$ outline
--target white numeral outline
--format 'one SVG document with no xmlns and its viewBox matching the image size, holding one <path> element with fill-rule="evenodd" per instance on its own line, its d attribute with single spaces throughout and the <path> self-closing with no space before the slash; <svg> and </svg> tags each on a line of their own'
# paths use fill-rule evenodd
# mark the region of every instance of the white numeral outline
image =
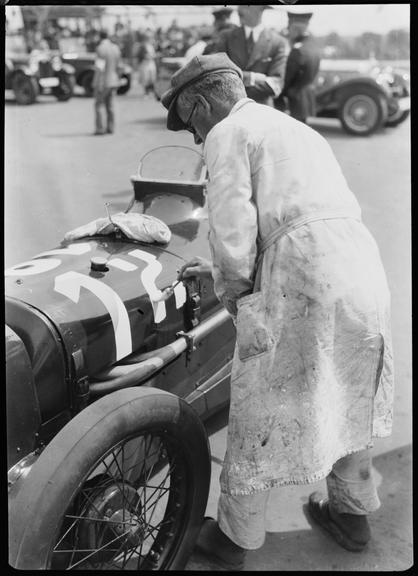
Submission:
<svg viewBox="0 0 418 576">
<path fill-rule="evenodd" d="M 63 273 L 55 278 L 54 290 L 62 294 L 72 300 L 73 302 L 78 303 L 80 296 L 80 288 L 82 287 L 88 290 L 100 300 L 110 315 L 114 330 L 116 347 L 116 361 L 132 353 L 132 341 L 130 323 L 128 313 L 122 300 L 114 290 L 102 282 L 89 276 L 74 271 Z"/>
<path fill-rule="evenodd" d="M 29 276 L 46 272 L 58 267 L 62 261 L 58 258 L 44 258 L 47 256 L 76 255 L 80 255 L 90 251 L 92 247 L 87 243 L 80 243 L 71 245 L 65 248 L 44 252 L 36 256 L 31 260 L 18 264 L 5 270 L 5 276 Z"/>
<path fill-rule="evenodd" d="M 116 352 L 116 359 L 118 360 L 132 353 L 132 338 L 128 312 L 121 298 L 111 287 L 97 279 L 75 271 L 69 271 L 55 277 L 54 290 L 78 304 L 80 297 L 80 288 L 83 287 L 98 297 L 110 315 L 115 334 Z M 44 273 L 59 267 L 63 261 L 59 258 L 50 258 L 50 256 L 81 255 L 91 251 L 91 245 L 87 243 L 77 243 L 64 248 L 56 249 L 39 254 L 31 260 L 18 264 L 4 271 L 6 276 L 29 276 Z M 141 281 L 150 299 L 153 310 L 155 324 L 159 323 L 165 319 L 167 315 L 165 301 L 160 299 L 162 292 L 156 287 L 156 280 L 162 270 L 162 266 L 155 256 L 145 251 L 134 249 L 129 255 L 146 263 L 146 267 L 141 271 Z M 137 266 L 129 261 L 118 258 L 112 258 L 107 262 L 108 266 L 112 266 L 126 272 L 137 270 Z M 181 308 L 186 300 L 186 290 L 182 283 L 175 287 L 174 292 L 177 309 Z"/>
</svg>

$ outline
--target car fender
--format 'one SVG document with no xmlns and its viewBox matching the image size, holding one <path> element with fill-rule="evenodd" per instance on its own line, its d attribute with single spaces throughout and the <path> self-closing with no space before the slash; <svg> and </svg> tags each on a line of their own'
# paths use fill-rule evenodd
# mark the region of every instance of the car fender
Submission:
<svg viewBox="0 0 418 576">
<path fill-rule="evenodd" d="M 6 325 L 5 344 L 6 342 L 6 392 L 8 452 L 7 457 L 9 469 L 15 465 L 22 455 L 27 455 L 35 450 L 37 443 L 37 436 L 41 423 L 41 414 L 37 395 L 35 389 L 34 375 L 29 355 L 25 345 L 20 337 L 11 327 Z"/>
<path fill-rule="evenodd" d="M 35 75 L 29 66 L 25 65 L 17 69 L 12 72 L 12 78 L 14 78 L 18 75 L 22 75 L 27 76 L 33 78 L 37 80 L 37 75 Z"/>
<path fill-rule="evenodd" d="M 371 88 L 388 100 L 392 97 L 388 89 L 383 85 L 376 82 L 376 80 L 370 77 L 365 76 L 363 77 L 357 77 L 354 79 L 350 79 L 344 80 L 333 86 L 322 89 L 324 90 L 317 89 L 316 94 L 316 102 L 319 109 L 338 109 L 347 92 L 356 89 L 360 92 L 366 87 L 369 89 Z"/>
<path fill-rule="evenodd" d="M 75 76 L 76 71 L 74 67 L 71 65 L 67 63 L 63 63 L 62 65 L 61 72 L 60 70 L 61 74 L 63 72 L 69 75 L 73 75 Z"/>
<path fill-rule="evenodd" d="M 390 98 L 390 93 L 388 89 L 382 84 L 377 83 L 375 79 L 368 77 L 361 77 L 354 80 L 347 80 L 342 82 L 336 87 L 335 94 L 338 99 L 342 99 L 348 88 L 351 92 L 354 89 L 358 89 L 360 92 L 363 87 L 373 88 L 379 93 L 386 98 Z"/>
<path fill-rule="evenodd" d="M 74 400 L 72 396 L 72 388 L 69 381 L 71 376 L 70 369 L 75 372 L 70 363 L 73 354 L 73 350 L 66 351 L 61 337 L 55 326 L 47 316 L 37 308 L 15 298 L 7 296 L 5 304 L 5 318 L 7 326 L 21 340 L 19 363 L 25 368 L 24 375 L 28 381 L 28 365 L 32 374 L 30 382 L 34 392 L 23 392 L 27 398 L 34 402 L 40 415 L 40 422 L 37 418 L 37 431 L 36 443 L 48 442 L 54 435 L 71 416 L 70 410 Z M 20 389 L 20 376 L 8 357 L 11 372 L 7 377 L 8 400 L 12 416 L 8 416 L 8 420 L 15 421 L 16 417 L 14 413 L 16 403 L 20 403 L 23 393 Z M 17 450 L 13 453 L 9 465 L 13 466 L 18 459 L 28 450 Z M 26 430 L 26 424 L 21 429 Z M 30 441 L 32 448 L 33 437 Z M 9 358 L 14 358 L 12 353 Z"/>
</svg>

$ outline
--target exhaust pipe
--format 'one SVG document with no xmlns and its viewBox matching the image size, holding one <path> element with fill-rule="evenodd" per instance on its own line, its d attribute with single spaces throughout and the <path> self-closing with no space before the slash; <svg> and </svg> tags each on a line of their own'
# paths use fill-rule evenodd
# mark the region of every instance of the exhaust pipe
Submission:
<svg viewBox="0 0 418 576">
<path fill-rule="evenodd" d="M 193 350 L 194 346 L 211 332 L 229 320 L 231 320 L 231 316 L 223 307 L 220 311 L 214 314 L 190 331 L 186 333 L 178 333 L 179 338 L 171 343 L 154 351 L 149 352 L 133 357 L 128 357 L 129 364 L 121 364 L 113 367 L 95 376 L 94 381 L 90 383 L 89 392 L 91 396 L 99 396 L 138 384 L 149 378 L 179 356 L 186 350 Z M 131 362 L 135 357 L 136 362 Z"/>
</svg>

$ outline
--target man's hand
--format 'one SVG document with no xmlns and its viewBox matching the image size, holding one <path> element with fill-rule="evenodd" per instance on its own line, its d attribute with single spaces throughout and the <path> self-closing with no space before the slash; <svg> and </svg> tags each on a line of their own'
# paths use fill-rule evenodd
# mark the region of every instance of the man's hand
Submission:
<svg viewBox="0 0 418 576">
<path fill-rule="evenodd" d="M 178 273 L 177 279 L 180 280 L 191 277 L 212 278 L 212 265 L 210 261 L 200 257 L 195 257 L 182 266 Z"/>
</svg>

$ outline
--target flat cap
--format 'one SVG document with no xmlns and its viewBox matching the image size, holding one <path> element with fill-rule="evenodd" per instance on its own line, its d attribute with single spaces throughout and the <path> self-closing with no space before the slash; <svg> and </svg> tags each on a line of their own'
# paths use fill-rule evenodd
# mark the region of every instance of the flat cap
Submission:
<svg viewBox="0 0 418 576">
<path fill-rule="evenodd" d="M 168 109 L 167 126 L 169 130 L 177 131 L 185 129 L 185 125 L 178 115 L 176 108 L 176 102 L 178 97 L 183 90 L 202 78 L 212 73 L 218 73 L 235 72 L 242 80 L 242 70 L 230 60 L 226 53 L 222 52 L 214 54 L 196 56 L 190 60 L 171 77 L 171 88 L 164 93 L 161 98 L 162 104 Z"/>
</svg>

